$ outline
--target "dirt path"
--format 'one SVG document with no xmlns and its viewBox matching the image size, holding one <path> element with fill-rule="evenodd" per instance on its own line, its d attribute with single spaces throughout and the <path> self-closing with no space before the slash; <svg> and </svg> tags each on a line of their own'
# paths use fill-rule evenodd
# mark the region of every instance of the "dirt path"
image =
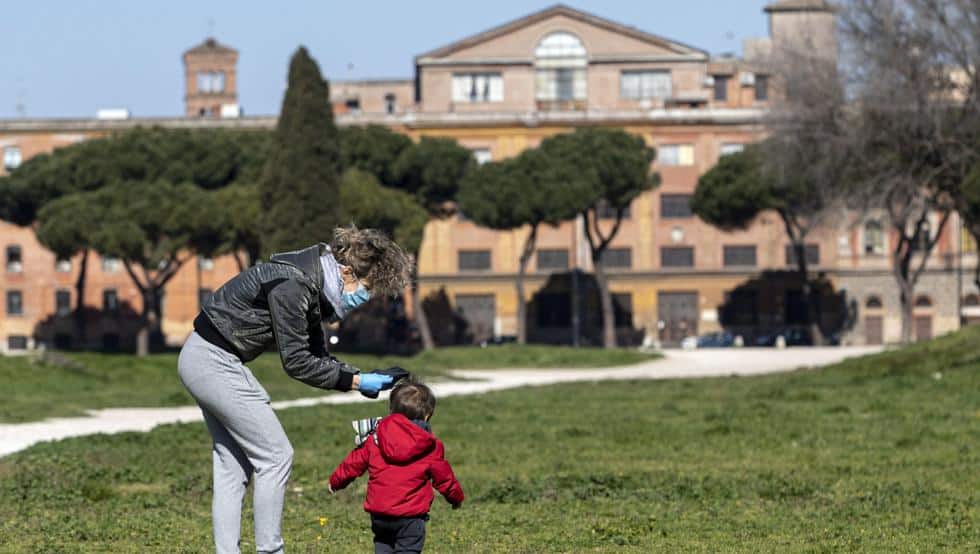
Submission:
<svg viewBox="0 0 980 554">
<path fill-rule="evenodd" d="M 864 355 L 878 351 L 876 347 L 849 347 L 845 348 L 793 348 L 784 350 L 764 349 L 722 349 L 690 351 L 667 351 L 664 358 L 632 366 L 600 369 L 533 369 L 455 371 L 451 374 L 463 380 L 433 383 L 433 389 L 438 397 L 473 394 L 530 386 L 541 386 L 571 382 L 589 382 L 609 380 L 664 379 L 721 377 L 733 375 L 746 376 L 790 371 L 804 367 L 817 367 L 838 362 L 846 358 Z M 159 425 L 202 420 L 197 406 L 161 408 L 115 408 L 90 411 L 88 417 L 57 418 L 21 424 L 0 424 L 0 456 L 4 456 L 41 442 L 100 433 L 113 433 L 133 431 L 146 432 Z M 341 404 L 373 401 L 356 394 L 338 394 L 320 397 L 274 402 L 272 407 L 280 409 L 328 404 Z"/>
</svg>

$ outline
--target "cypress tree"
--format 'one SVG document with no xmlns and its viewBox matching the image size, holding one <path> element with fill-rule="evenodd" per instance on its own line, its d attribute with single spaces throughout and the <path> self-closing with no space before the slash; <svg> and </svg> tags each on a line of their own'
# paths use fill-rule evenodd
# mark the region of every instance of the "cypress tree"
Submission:
<svg viewBox="0 0 980 554">
<path fill-rule="evenodd" d="M 289 70 L 288 86 L 260 184 L 262 248 L 265 255 L 304 247 L 316 241 L 327 241 L 332 235 L 332 230 L 339 222 L 339 163 L 340 153 L 338 132 L 334 122 L 327 83 L 322 77 L 318 66 L 304 47 L 300 47 L 292 57 Z"/>
</svg>

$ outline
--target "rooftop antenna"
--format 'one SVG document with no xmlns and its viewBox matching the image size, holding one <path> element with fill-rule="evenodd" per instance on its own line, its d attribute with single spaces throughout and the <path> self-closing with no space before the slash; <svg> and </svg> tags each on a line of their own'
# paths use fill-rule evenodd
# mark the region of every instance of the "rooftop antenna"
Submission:
<svg viewBox="0 0 980 554">
<path fill-rule="evenodd" d="M 206 21 L 207 27 L 207 37 L 211 38 L 215 37 L 214 36 L 215 21 L 213 17 L 208 17 Z"/>
</svg>

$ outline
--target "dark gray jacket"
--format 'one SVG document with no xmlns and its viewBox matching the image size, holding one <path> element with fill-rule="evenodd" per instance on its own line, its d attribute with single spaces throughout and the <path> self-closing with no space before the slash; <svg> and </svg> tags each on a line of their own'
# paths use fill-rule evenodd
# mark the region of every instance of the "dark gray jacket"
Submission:
<svg viewBox="0 0 980 554">
<path fill-rule="evenodd" d="M 293 378 L 312 386 L 324 389 L 350 390 L 353 376 L 359 370 L 332 357 L 328 352 L 321 321 L 334 315 L 334 310 L 323 294 L 324 277 L 320 257 L 328 251 L 326 245 L 319 244 L 302 250 L 274 255 L 269 262 L 249 268 L 220 287 L 203 306 L 195 322 L 195 330 L 205 339 L 237 355 L 244 363 L 253 360 L 274 343 L 278 346 L 284 370 Z"/>
</svg>

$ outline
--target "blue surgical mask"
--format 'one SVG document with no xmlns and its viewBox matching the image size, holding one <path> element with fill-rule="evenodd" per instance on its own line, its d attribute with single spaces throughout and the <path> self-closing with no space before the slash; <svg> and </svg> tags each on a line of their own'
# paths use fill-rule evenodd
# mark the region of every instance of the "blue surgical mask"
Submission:
<svg viewBox="0 0 980 554">
<path fill-rule="evenodd" d="M 346 311 L 349 312 L 369 301 L 371 297 L 370 292 L 360 283 L 358 283 L 358 288 L 353 292 L 342 292 L 341 301 Z"/>
</svg>

